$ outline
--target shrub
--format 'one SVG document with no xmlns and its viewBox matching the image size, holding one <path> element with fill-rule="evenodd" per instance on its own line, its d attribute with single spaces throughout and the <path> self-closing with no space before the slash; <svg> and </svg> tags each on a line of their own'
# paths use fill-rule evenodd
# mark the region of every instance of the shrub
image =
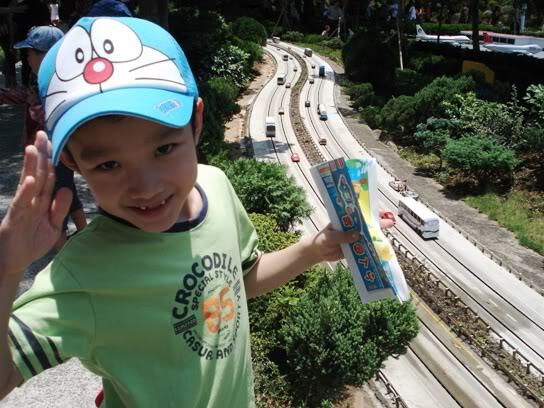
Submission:
<svg viewBox="0 0 544 408">
<path fill-rule="evenodd" d="M 193 72 L 197 78 L 202 78 L 206 79 L 210 74 L 209 66 L 212 66 L 217 51 L 228 45 L 228 40 L 231 35 L 229 29 L 222 16 L 215 12 L 191 7 L 183 7 L 174 12 L 170 16 L 170 22 L 169 31 L 173 36 L 182 46 L 191 66 Z"/>
<path fill-rule="evenodd" d="M 363 109 L 361 115 L 362 119 L 366 122 L 368 126 L 374 129 L 381 127 L 381 108 L 377 106 L 368 106 Z"/>
<path fill-rule="evenodd" d="M 250 54 L 235 46 L 229 45 L 218 50 L 213 59 L 213 63 L 210 70 L 213 75 L 224 78 L 230 81 L 239 88 L 243 88 L 249 79 L 247 67 Z"/>
<path fill-rule="evenodd" d="M 394 136 L 407 138 L 406 142 L 410 143 L 412 136 L 415 131 L 418 124 L 425 122 L 428 117 L 446 117 L 444 102 L 454 101 L 454 95 L 463 94 L 474 89 L 475 83 L 473 79 L 467 76 L 461 76 L 457 78 L 441 77 L 435 79 L 428 85 L 419 91 L 413 96 L 400 96 L 396 98 L 391 98 L 382 109 L 381 114 L 381 120 L 383 128 Z"/>
<path fill-rule="evenodd" d="M 262 47 L 251 41 L 242 40 L 234 37 L 233 41 L 233 45 L 234 45 L 241 49 L 249 55 L 249 57 L 246 61 L 246 72 L 250 72 L 253 67 L 254 63 L 262 60 L 263 51 Z"/>
<path fill-rule="evenodd" d="M 394 136 L 400 137 L 405 136 L 409 138 L 415 128 L 419 122 L 419 111 L 418 113 L 415 97 L 401 95 L 401 96 L 391 98 L 380 111 L 380 123 L 387 132 Z"/>
<path fill-rule="evenodd" d="M 253 18 L 249 17 L 238 17 L 232 24 L 232 33 L 243 40 L 254 42 L 259 45 L 266 45 L 267 32 L 264 26 L 260 22 Z"/>
<path fill-rule="evenodd" d="M 282 36 L 282 40 L 286 41 L 295 42 L 301 42 L 304 38 L 304 34 L 300 32 L 296 31 L 286 31 L 288 32 L 284 32 Z"/>
<path fill-rule="evenodd" d="M 434 78 L 444 75 L 453 76 L 451 75 L 456 75 L 461 72 L 461 63 L 457 60 L 453 58 L 447 58 L 443 56 L 423 52 L 413 51 L 409 54 L 412 55 L 407 62 L 407 67 L 414 70 L 420 74 Z"/>
<path fill-rule="evenodd" d="M 288 176 L 284 167 L 278 164 L 261 162 L 254 159 L 225 160 L 218 158 L 211 163 L 222 168 L 230 180 L 237 194 L 247 211 L 262 214 L 268 214 L 274 217 L 280 229 L 285 231 L 311 214 L 311 208 L 306 200 L 304 190 L 296 184 L 292 177 Z"/>
<path fill-rule="evenodd" d="M 431 82 L 433 79 L 425 75 L 420 74 L 412 69 L 406 69 L 402 70 L 398 67 L 395 71 L 395 79 L 393 89 L 394 95 L 413 95 Z"/>
<path fill-rule="evenodd" d="M 349 79 L 356 82 L 368 82 L 372 84 L 376 90 L 388 89 L 392 82 L 397 61 L 395 49 L 390 43 L 390 37 L 378 31 L 365 31 L 361 30 L 354 34 L 345 45 L 342 51 L 342 57 L 346 74 Z"/>
<path fill-rule="evenodd" d="M 486 185 L 490 180 L 499 181 L 511 181 L 512 173 L 518 162 L 513 151 L 504 146 L 498 144 L 496 140 L 489 138 L 481 138 L 474 136 L 466 136 L 456 140 L 451 140 L 447 143 L 442 156 L 447 162 L 450 167 L 460 170 L 466 176 L 472 176 L 476 178 L 480 185 Z"/>
<path fill-rule="evenodd" d="M 199 92 L 206 105 L 203 116 L 203 128 L 199 146 L 199 150 L 207 156 L 218 153 L 224 147 L 224 123 L 234 114 L 240 111 L 240 107 L 236 104 L 236 100 L 238 93 L 238 88 L 227 79 L 214 77 L 206 81 L 202 81 L 199 85 Z"/>
<path fill-rule="evenodd" d="M 539 124 L 535 124 L 527 128 L 526 127 L 525 136 L 528 148 L 534 151 L 540 151 L 541 155 L 544 150 L 544 127 Z M 544 162 L 541 162 L 541 166 L 544 166 Z"/>
<path fill-rule="evenodd" d="M 418 124 L 414 136 L 416 141 L 419 142 L 424 153 L 433 153 L 440 158 L 439 169 L 442 169 L 442 151 L 450 139 L 459 133 L 459 126 L 454 120 L 437 118 L 432 117 L 432 118 L 427 119 L 426 123 Z"/>
<path fill-rule="evenodd" d="M 303 41 L 303 42 L 308 43 L 321 43 L 324 39 L 324 37 L 319 34 L 308 34 L 304 36 Z"/>
<path fill-rule="evenodd" d="M 333 49 L 342 49 L 344 45 L 344 43 L 340 38 L 336 37 L 333 37 L 322 41 L 322 45 Z"/>
<path fill-rule="evenodd" d="M 517 97 L 514 92 L 510 103 L 506 104 L 485 101 L 477 98 L 472 91 L 465 95 L 455 95 L 453 101 L 448 101 L 444 104 L 447 110 L 449 116 L 457 121 L 464 132 L 482 138 L 492 138 L 502 145 L 513 148 L 523 147 L 526 143 L 524 137 L 525 130 L 524 125 L 523 109 L 517 103 Z"/>
<path fill-rule="evenodd" d="M 532 119 L 541 124 L 544 122 L 544 84 L 533 84 L 527 88 L 526 95 L 523 97 L 529 107 L 529 111 L 532 116 Z"/>
<path fill-rule="evenodd" d="M 346 93 L 349 95 L 352 102 L 352 107 L 359 110 L 369 105 L 374 104 L 376 97 L 373 88 L 372 84 L 368 83 L 362 83 L 356 84 L 350 83 L 345 89 Z"/>
<path fill-rule="evenodd" d="M 278 334 L 284 351 L 285 374 L 300 399 L 310 406 L 318 406 L 321 400 L 334 394 L 348 384 L 360 386 L 374 376 L 387 356 L 404 352 L 408 343 L 418 332 L 417 320 L 413 306 L 409 303 L 400 304 L 396 301 L 382 301 L 365 305 L 361 304 L 349 272 L 344 267 L 339 267 L 330 275 L 321 270 L 313 284 L 309 285 L 298 301 L 285 317 Z"/>
</svg>

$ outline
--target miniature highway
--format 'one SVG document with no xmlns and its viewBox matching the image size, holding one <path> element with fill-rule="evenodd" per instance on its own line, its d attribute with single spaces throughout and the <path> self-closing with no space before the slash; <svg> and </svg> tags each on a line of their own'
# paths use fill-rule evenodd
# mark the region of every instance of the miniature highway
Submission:
<svg viewBox="0 0 544 408">
<path fill-rule="evenodd" d="M 419 306 L 418 310 L 422 331 L 412 344 L 407 354 L 396 359 L 390 359 L 382 372 L 400 395 L 406 406 L 427 406 L 431 404 L 441 406 L 530 406 L 509 385 L 448 331 L 428 309 Z M 253 140 L 255 155 L 259 158 L 284 163 L 296 181 L 306 189 L 309 200 L 316 209 L 311 219 L 303 224 L 304 230 L 313 231 L 328 224 L 328 218 L 309 174 L 309 164 L 292 131 L 288 114 L 290 90 L 276 84 L 274 77 L 256 98 L 250 121 L 250 134 Z M 358 144 L 345 127 L 334 106 L 332 71 L 323 61 L 315 57 L 305 58 L 306 70 L 313 74 L 318 68 L 312 69 L 311 63 L 317 67 L 322 64 L 326 65 L 326 79 L 316 77 L 313 86 L 306 82 L 300 93 L 299 109 L 308 130 L 326 160 L 336 157 L 357 157 L 366 155 L 363 148 Z M 419 256 L 432 259 L 437 265 L 444 265 L 443 254 L 432 253 L 427 246 L 436 246 L 436 242 L 424 242 L 404 222 L 399 222 L 394 233 L 405 240 L 421 250 L 414 252 Z M 297 64 L 297 58 L 287 61 L 288 67 L 281 65 L 287 63 L 281 59 L 288 45 L 275 44 L 266 48 L 276 60 L 278 70 L 294 76 L 290 80 L 294 84 L 303 72 L 300 65 L 295 73 L 293 64 Z M 387 187 L 387 182 L 393 178 L 379 167 L 380 191 L 380 206 L 386 209 L 395 209 L 398 195 Z M 276 136 L 273 140 L 264 136 L 264 119 L 266 115 L 276 117 Z M 328 121 L 319 121 L 316 108 L 318 103 L 325 103 L 329 117 Z M 300 155 L 300 162 L 292 163 L 290 158 L 292 151 Z M 318 139 L 325 136 L 328 141 L 327 146 L 318 146 Z M 301 55 L 303 51 L 290 45 L 291 51 Z M 280 106 L 284 108 L 285 115 L 277 115 Z M 305 107 L 304 100 L 310 100 L 310 107 Z M 478 251 L 479 258 L 490 261 Z M 442 231 L 443 236 L 449 233 L 445 227 Z M 440 244 L 446 245 L 445 240 L 439 239 Z M 459 266 L 454 264 L 449 269 Z M 478 294 L 475 299 L 482 298 Z"/>
</svg>

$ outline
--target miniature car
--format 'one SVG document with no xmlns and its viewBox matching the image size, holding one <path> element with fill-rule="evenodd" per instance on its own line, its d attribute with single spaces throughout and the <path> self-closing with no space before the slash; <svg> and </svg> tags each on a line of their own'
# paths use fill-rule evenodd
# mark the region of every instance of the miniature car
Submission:
<svg viewBox="0 0 544 408">
<path fill-rule="evenodd" d="M 293 68 L 293 72 L 294 70 L 295 72 L 299 70 L 298 69 L 296 66 Z"/>
<path fill-rule="evenodd" d="M 287 82 L 285 85 L 286 88 L 290 88 L 291 86 L 291 82 Z"/>
<path fill-rule="evenodd" d="M 300 160 L 300 156 L 299 158 L 298 152 L 297 154 L 296 152 L 292 154 L 291 157 L 292 162 L 299 162 Z"/>
<path fill-rule="evenodd" d="M 307 100 L 305 102 L 305 107 L 310 107 L 310 102 L 311 101 Z"/>
<path fill-rule="evenodd" d="M 390 211 L 384 211 L 383 214 L 383 218 L 386 219 L 393 220 L 391 221 L 396 222 L 396 219 L 394 213 Z"/>
<path fill-rule="evenodd" d="M 401 194 L 405 197 L 409 197 L 415 199 L 413 200 L 418 200 L 419 197 L 418 193 L 415 192 L 411 190 L 407 189 L 401 192 Z"/>
<path fill-rule="evenodd" d="M 280 107 L 278 111 L 279 116 L 280 115 L 283 115 L 284 113 L 284 108 L 282 107 Z"/>
<path fill-rule="evenodd" d="M 399 192 L 403 191 L 405 189 L 406 185 L 404 181 L 397 179 L 393 180 L 388 183 L 391 188 L 396 191 Z"/>
<path fill-rule="evenodd" d="M 312 64 L 311 67 L 313 70 L 315 68 L 315 64 Z"/>
<path fill-rule="evenodd" d="M 319 140 L 319 144 L 322 145 L 326 145 L 327 143 L 327 142 L 326 138 L 320 138 Z"/>
<path fill-rule="evenodd" d="M 309 81 L 310 84 L 313 84 L 314 82 L 314 78 L 310 78 Z"/>
</svg>

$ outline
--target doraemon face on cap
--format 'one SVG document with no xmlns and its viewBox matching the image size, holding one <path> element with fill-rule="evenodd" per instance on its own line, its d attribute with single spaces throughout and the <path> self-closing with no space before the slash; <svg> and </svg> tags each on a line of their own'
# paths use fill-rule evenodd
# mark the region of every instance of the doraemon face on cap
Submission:
<svg viewBox="0 0 544 408">
<path fill-rule="evenodd" d="M 148 21 L 134 18 L 83 18 L 48 52 L 41 65 L 38 77 L 39 89 L 45 112 L 46 127 L 53 144 L 53 164 L 57 163 L 61 152 L 70 135 L 83 123 L 100 116 L 117 114 L 141 117 L 173 127 L 184 127 L 190 120 L 198 92 L 194 78 L 182 49 L 169 33 L 159 26 Z"/>
</svg>

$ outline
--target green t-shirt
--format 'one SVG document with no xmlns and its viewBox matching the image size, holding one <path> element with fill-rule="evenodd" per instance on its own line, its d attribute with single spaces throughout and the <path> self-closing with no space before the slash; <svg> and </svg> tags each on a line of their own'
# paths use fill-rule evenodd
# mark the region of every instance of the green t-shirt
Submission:
<svg viewBox="0 0 544 408">
<path fill-rule="evenodd" d="M 16 300 L 9 326 L 9 341 L 15 363 L 25 380 L 72 357 L 77 357 L 90 370 L 103 378 L 106 407 L 245 407 L 254 405 L 247 304 L 243 276 L 254 264 L 259 257 L 256 232 L 227 178 L 219 169 L 199 165 L 197 182 L 205 204 L 199 220 L 188 223 L 183 232 L 148 233 L 105 216 L 98 216 L 80 233 L 69 241 L 49 266 L 37 275 L 33 287 Z"/>
</svg>

